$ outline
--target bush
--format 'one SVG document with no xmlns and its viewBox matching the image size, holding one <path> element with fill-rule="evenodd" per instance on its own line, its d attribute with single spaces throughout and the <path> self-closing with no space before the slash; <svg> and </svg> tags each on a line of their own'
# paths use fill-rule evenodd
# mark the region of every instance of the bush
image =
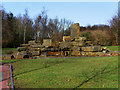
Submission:
<svg viewBox="0 0 120 90">
<path fill-rule="evenodd" d="M 80 32 L 80 36 L 86 37 L 88 41 L 89 40 L 93 42 L 92 43 L 95 45 L 102 45 L 104 46 L 109 45 L 107 46 L 112 45 L 113 39 L 112 40 L 111 36 L 108 31 L 104 30 L 103 31 L 101 30 L 94 30 L 92 31 L 87 30 Z"/>
<path fill-rule="evenodd" d="M 91 32 L 89 31 L 85 32 L 81 34 L 82 37 L 86 37 L 88 41 L 90 39 L 89 36 Z"/>
<path fill-rule="evenodd" d="M 93 44 L 98 45 L 112 45 L 112 42 L 111 37 L 108 33 L 108 32 L 104 30 L 105 31 L 97 30 L 93 30 L 95 31 L 91 31 L 91 33 L 89 37 L 90 39 L 93 43 Z"/>
<path fill-rule="evenodd" d="M 11 54 L 15 51 L 11 50 L 8 50 L 7 52 L 6 50 L 6 54 Z"/>
</svg>

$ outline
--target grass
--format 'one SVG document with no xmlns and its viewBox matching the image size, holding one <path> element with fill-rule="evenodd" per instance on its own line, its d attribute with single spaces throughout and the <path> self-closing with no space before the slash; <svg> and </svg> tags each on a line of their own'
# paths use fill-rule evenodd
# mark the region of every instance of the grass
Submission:
<svg viewBox="0 0 120 90">
<path fill-rule="evenodd" d="M 117 88 L 118 86 L 118 57 L 116 56 L 114 57 L 98 57 L 80 58 L 50 58 L 32 59 L 14 60 L 5 60 L 2 62 L 7 63 L 11 63 L 14 69 L 13 74 L 15 88 Z"/>
<path fill-rule="evenodd" d="M 120 50 L 120 46 L 104 46 L 110 49 L 112 51 L 120 51 L 119 48 Z"/>
<path fill-rule="evenodd" d="M 11 51 L 15 51 L 17 49 L 15 48 L 2 48 L 2 54 L 6 54 Z"/>
</svg>

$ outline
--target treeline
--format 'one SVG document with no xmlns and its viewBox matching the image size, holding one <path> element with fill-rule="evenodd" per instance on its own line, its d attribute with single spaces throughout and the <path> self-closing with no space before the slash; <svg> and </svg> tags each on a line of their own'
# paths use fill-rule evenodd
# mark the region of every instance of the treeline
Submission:
<svg viewBox="0 0 120 90">
<path fill-rule="evenodd" d="M 21 45 L 19 44 L 26 43 L 30 40 L 36 39 L 37 36 L 38 38 L 37 37 L 38 42 L 40 40 L 42 44 L 43 38 L 51 38 L 53 40 L 54 44 L 54 45 L 58 44 L 59 41 L 62 41 L 62 37 L 65 35 L 69 35 L 70 33 L 70 27 L 72 23 L 73 25 L 73 22 L 69 20 L 63 19 L 59 20 L 57 17 L 53 19 L 49 18 L 48 17 L 48 16 L 45 9 L 43 7 L 43 9 L 40 14 L 36 17 L 34 21 L 30 18 L 28 14 L 28 10 L 26 8 L 25 13 L 23 16 L 19 15 L 20 16 L 14 16 L 13 13 L 9 12 L 11 13 L 6 13 L 5 10 L 2 10 L 2 46 L 3 48 L 10 47 L 10 48 L 13 47 L 17 47 Z"/>
<path fill-rule="evenodd" d="M 119 32 L 120 24 L 120 20 L 119 22 L 120 18 L 120 14 L 119 16 L 120 12 L 118 12 L 118 14 L 112 17 L 113 18 L 109 21 L 109 25 L 95 25 L 91 26 L 89 25 L 86 27 L 80 27 L 81 29 L 81 36 L 85 36 L 88 40 L 93 41 L 91 42 L 95 45 L 99 45 L 108 46 L 112 45 L 116 46 L 114 45 L 119 45 L 120 41 L 120 30 Z"/>
<path fill-rule="evenodd" d="M 10 47 L 17 47 L 21 45 L 19 44 L 26 43 L 30 40 L 36 39 L 42 43 L 44 37 L 45 38 L 51 38 L 53 41 L 55 46 L 56 44 L 57 46 L 58 42 L 62 41 L 62 37 L 70 35 L 70 27 L 73 23 L 72 21 L 64 19 L 58 19 L 57 17 L 53 19 L 49 18 L 48 17 L 48 16 L 45 9 L 43 7 L 43 9 L 40 13 L 35 19 L 34 21 L 29 17 L 27 9 L 25 10 L 25 14 L 22 15 L 24 16 L 18 15 L 20 16 L 14 16 L 13 13 L 6 13 L 6 11 L 4 10 L 2 10 L 2 46 L 3 48 Z M 81 33 L 79 34 L 82 36 L 88 37 L 87 38 L 87 39 L 92 41 L 93 43 L 93 44 L 97 45 L 101 44 L 102 45 L 118 45 L 118 28 L 117 24 L 118 22 L 118 18 L 116 14 L 110 21 L 110 26 L 106 25 L 97 25 L 89 26 L 91 25 L 84 27 L 80 26 Z"/>
<path fill-rule="evenodd" d="M 94 26 L 81 27 L 81 33 L 80 34 L 81 36 L 85 36 L 87 39 L 88 40 L 92 41 L 93 44 L 96 45 L 110 46 L 111 45 L 117 45 L 117 43 L 115 35 L 113 33 L 113 31 L 112 31 L 110 26 L 106 25 L 92 25 Z"/>
<path fill-rule="evenodd" d="M 24 43 L 24 31 L 26 27 L 26 36 L 25 34 L 26 38 L 26 42 L 31 39 L 33 38 L 35 32 L 34 31 L 33 26 L 33 22 L 29 17 L 26 12 L 23 16 L 24 17 L 20 16 L 17 17 L 12 14 L 14 13 L 6 13 L 3 9 L 2 12 L 2 47 L 16 47 L 20 45 L 22 43 Z"/>
</svg>

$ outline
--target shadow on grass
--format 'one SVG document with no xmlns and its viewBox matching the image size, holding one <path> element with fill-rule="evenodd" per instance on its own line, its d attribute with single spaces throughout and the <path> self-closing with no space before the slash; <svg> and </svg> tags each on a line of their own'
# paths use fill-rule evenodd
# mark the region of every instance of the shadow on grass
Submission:
<svg viewBox="0 0 120 90">
<path fill-rule="evenodd" d="M 14 75 L 12 76 L 15 77 L 19 75 L 27 73 L 38 70 L 51 67 L 56 65 L 57 64 L 64 63 L 65 61 L 64 60 L 62 61 L 55 60 L 57 61 L 53 62 L 46 61 L 43 67 L 31 70 L 27 71 Z M 53 63 L 52 64 L 52 65 L 49 64 Z"/>
<path fill-rule="evenodd" d="M 6 59 L 5 62 L 3 59 L 2 61 L 2 65 L 6 64 L 13 63 L 21 61 L 27 60 L 29 59 L 23 59 L 19 60 L 15 59 L 17 60 L 9 60 L 8 63 Z"/>
<path fill-rule="evenodd" d="M 109 71 L 103 72 L 109 67 L 106 67 L 102 69 L 101 72 L 96 72 L 96 74 L 91 77 L 88 77 L 88 79 L 84 81 L 80 84 L 71 90 L 75 90 L 80 87 L 84 84 L 98 76 L 102 74 L 105 74 L 113 71 L 117 69 L 117 68 L 114 69 Z M 86 73 L 84 74 L 86 75 Z M 86 76 L 86 77 L 87 77 L 88 76 Z"/>
</svg>

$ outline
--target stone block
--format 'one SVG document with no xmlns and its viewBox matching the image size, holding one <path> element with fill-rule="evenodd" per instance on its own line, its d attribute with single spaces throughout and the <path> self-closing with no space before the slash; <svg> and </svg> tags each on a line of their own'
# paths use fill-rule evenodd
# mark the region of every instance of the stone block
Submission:
<svg viewBox="0 0 120 90">
<path fill-rule="evenodd" d="M 21 52 L 22 51 L 26 51 L 28 49 L 25 47 L 19 47 L 18 46 L 17 51 Z"/>
<path fill-rule="evenodd" d="M 80 51 L 72 51 L 72 56 L 80 56 L 81 55 Z"/>
<path fill-rule="evenodd" d="M 22 44 L 19 46 L 23 47 L 27 47 L 31 45 L 29 44 Z"/>
<path fill-rule="evenodd" d="M 71 25 L 71 36 L 72 38 L 79 37 L 80 32 L 80 28 L 79 23 L 74 23 L 76 24 Z"/>
<path fill-rule="evenodd" d="M 69 36 L 63 36 L 63 42 L 68 41 L 68 42 L 71 41 L 71 37 Z"/>
<path fill-rule="evenodd" d="M 61 42 L 60 44 L 59 42 L 59 47 L 62 49 L 67 48 L 71 48 L 72 47 L 72 43 L 70 42 Z"/>
<path fill-rule="evenodd" d="M 2 58 L 2 60 L 10 60 L 11 59 L 11 55 L 3 55 Z"/>
<path fill-rule="evenodd" d="M 71 42 L 73 46 L 84 46 L 85 43 L 83 41 L 77 42 L 78 41 L 75 41 Z"/>
<path fill-rule="evenodd" d="M 76 51 L 80 51 L 80 47 L 76 46 L 73 46 L 71 49 L 71 50 Z"/>
<path fill-rule="evenodd" d="M 31 55 L 34 56 L 39 56 L 40 55 L 40 51 L 31 51 Z"/>
<path fill-rule="evenodd" d="M 30 45 L 30 47 L 35 48 L 41 48 L 43 46 L 39 44 L 33 44 L 35 45 Z"/>
<path fill-rule="evenodd" d="M 97 51 L 101 51 L 101 47 L 99 46 L 89 46 L 87 47 L 81 47 L 81 50 L 87 52 L 92 52 Z"/>
<path fill-rule="evenodd" d="M 74 39 L 76 40 L 74 41 L 85 41 L 86 39 L 86 37 L 79 37 Z"/>
<path fill-rule="evenodd" d="M 23 59 L 24 55 L 14 55 L 14 58 L 17 59 Z"/>
<path fill-rule="evenodd" d="M 34 41 L 30 41 L 29 40 L 28 44 L 32 45 L 37 43 Z"/>
<path fill-rule="evenodd" d="M 43 39 L 43 44 L 42 45 L 46 47 L 52 46 L 52 39 Z"/>
<path fill-rule="evenodd" d="M 118 56 L 118 51 L 113 51 L 111 52 L 112 56 Z"/>
</svg>

